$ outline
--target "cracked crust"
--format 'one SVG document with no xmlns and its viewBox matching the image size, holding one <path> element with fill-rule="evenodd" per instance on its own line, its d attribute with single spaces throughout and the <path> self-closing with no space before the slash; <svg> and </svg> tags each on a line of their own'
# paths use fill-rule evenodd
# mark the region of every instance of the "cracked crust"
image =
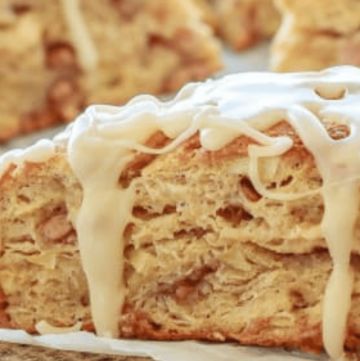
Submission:
<svg viewBox="0 0 360 361">
<path fill-rule="evenodd" d="M 215 341 L 235 340 L 242 344 L 299 349 L 311 352 L 322 351 L 321 314 L 323 292 L 331 267 L 331 260 L 319 227 L 324 209 L 319 195 L 286 203 L 263 198 L 255 191 L 248 177 L 247 147 L 253 141 L 241 136 L 220 151 L 210 152 L 202 149 L 196 135 L 172 153 L 144 160 L 142 154 L 133 154 L 141 160 L 128 163 L 125 187 L 136 178 L 137 184 L 133 216 L 124 233 L 126 244 L 124 252 L 126 266 L 124 276 L 128 291 L 119 326 L 121 337 L 163 340 L 189 339 Z M 21 167 L 10 167 L 0 181 L 0 218 L 2 253 L 0 258 L 1 312 L 1 327 L 22 328 L 34 333 L 36 323 L 44 319 L 54 326 L 70 326 L 81 319 L 85 330 L 93 330 L 86 283 L 81 267 L 71 220 L 81 204 L 82 190 L 67 163 L 62 149 L 54 158 L 41 164 L 27 163 Z M 265 186 L 275 192 L 299 192 L 321 186 L 321 179 L 311 156 L 288 124 L 282 122 L 267 131 L 270 136 L 287 135 L 294 139 L 294 147 L 280 158 L 271 158 L 260 164 L 260 175 Z M 360 344 L 360 243 L 356 241 L 351 262 L 356 274 L 346 341 L 346 349 L 355 350 Z M 345 125 L 324 122 L 324 126 L 334 139 L 345 138 L 349 131 Z M 155 134 L 147 143 L 159 147 L 169 140 L 161 134 Z M 355 234 L 360 234 L 360 221 Z"/>
</svg>

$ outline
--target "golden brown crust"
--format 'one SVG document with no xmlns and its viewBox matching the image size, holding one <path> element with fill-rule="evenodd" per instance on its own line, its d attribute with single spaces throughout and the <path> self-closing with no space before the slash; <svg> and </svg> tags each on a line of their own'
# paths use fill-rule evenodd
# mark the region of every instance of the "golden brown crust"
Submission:
<svg viewBox="0 0 360 361">
<path fill-rule="evenodd" d="M 157 330 L 150 317 L 140 313 L 134 313 L 130 311 L 131 317 L 131 324 L 123 326 L 123 330 L 121 336 L 128 339 L 135 338 L 150 340 L 171 340 L 175 341 L 184 340 L 198 340 L 218 342 L 223 342 L 227 341 L 231 342 L 236 341 L 243 345 L 270 347 L 280 347 L 293 350 L 297 349 L 312 353 L 318 354 L 322 352 L 323 348 L 321 330 L 321 325 L 310 326 L 305 321 L 295 326 L 298 333 L 294 336 L 274 336 L 274 334 L 269 326 L 271 321 L 270 319 L 259 319 L 252 322 L 241 332 L 237 334 L 228 332 L 226 328 L 220 329 L 217 327 L 212 330 L 211 328 L 204 330 L 191 333 L 161 330 Z M 349 351 L 355 351 L 359 341 L 355 334 L 349 334 L 346 343 Z"/>
</svg>

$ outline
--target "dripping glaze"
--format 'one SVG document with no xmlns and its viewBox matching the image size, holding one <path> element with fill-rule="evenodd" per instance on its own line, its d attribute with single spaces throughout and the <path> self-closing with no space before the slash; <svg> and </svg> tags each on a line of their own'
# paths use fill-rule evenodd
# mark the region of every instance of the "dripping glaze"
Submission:
<svg viewBox="0 0 360 361">
<path fill-rule="evenodd" d="M 98 53 L 96 47 L 86 24 L 82 13 L 81 8 L 80 0 L 60 0 L 61 2 L 65 20 L 71 36 L 73 40 L 81 66 L 83 70 L 89 72 L 95 70 L 98 64 Z"/>
<path fill-rule="evenodd" d="M 286 201 L 308 196 L 314 193 L 291 194 L 271 193 L 262 185 L 258 172 L 258 161 L 262 158 L 282 155 L 292 147 L 292 139 L 286 136 L 270 137 L 262 132 L 281 121 L 287 121 L 295 130 L 307 149 L 312 153 L 324 184 L 317 192 L 322 194 L 325 210 L 321 225 L 322 234 L 326 240 L 333 264 L 333 269 L 326 288 L 323 305 L 323 340 L 326 351 L 333 360 L 341 360 L 344 356 L 343 346 L 346 332 L 346 324 L 351 302 L 353 275 L 350 264 L 351 251 L 354 240 L 354 227 L 359 203 L 360 147 L 360 70 L 352 67 L 338 67 L 317 73 L 286 74 L 254 73 L 231 75 L 219 80 L 185 86 L 172 101 L 162 102 L 151 96 L 137 96 L 124 107 L 102 106 L 90 106 L 66 131 L 55 138 L 54 145 L 66 147 L 69 162 L 83 188 L 83 200 L 76 221 L 81 259 L 89 287 L 92 315 L 98 334 L 113 337 L 118 336 L 119 311 L 122 307 L 126 292 L 122 279 L 123 263 L 123 231 L 130 217 L 134 196 L 134 185 L 125 190 L 118 187 L 118 177 L 135 150 L 151 154 L 163 154 L 171 151 L 198 132 L 202 147 L 211 151 L 221 149 L 240 135 L 246 135 L 258 144 L 248 146 L 249 162 L 249 175 L 257 191 L 266 197 Z M 324 117 L 338 121 L 346 121 L 350 129 L 350 136 L 336 141 L 330 137 L 320 121 Z M 143 144 L 155 131 L 161 131 L 173 141 L 162 148 L 152 149 Z M 34 150 L 14 154 L 3 159 L 1 169 L 14 162 L 18 164 L 32 158 Z M 50 157 L 53 152 L 43 145 L 44 158 Z"/>
</svg>

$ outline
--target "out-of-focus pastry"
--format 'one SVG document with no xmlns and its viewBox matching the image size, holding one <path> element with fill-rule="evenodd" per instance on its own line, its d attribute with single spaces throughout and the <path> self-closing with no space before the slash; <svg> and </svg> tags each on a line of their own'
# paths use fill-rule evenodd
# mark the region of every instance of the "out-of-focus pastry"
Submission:
<svg viewBox="0 0 360 361">
<path fill-rule="evenodd" d="M 270 38 L 274 35 L 280 23 L 280 16 L 274 4 L 274 0 L 193 0 L 199 5 L 202 10 L 204 20 L 209 23 L 226 43 L 236 50 L 242 50 L 257 44 L 259 41 Z"/>
<path fill-rule="evenodd" d="M 278 0 L 277 4 L 283 16 L 282 24 L 272 46 L 271 64 L 272 70 L 285 71 L 319 70 L 330 66 L 342 64 L 360 65 L 360 3 L 355 0 L 319 0 L 315 1 L 307 0 Z"/>
<path fill-rule="evenodd" d="M 170 93 L 188 81 L 205 78 L 219 69 L 221 64 L 218 42 L 213 38 L 211 29 L 201 21 L 199 11 L 190 0 L 101 0 L 0 0 L 0 140 L 5 140 L 17 134 L 49 126 L 55 123 L 72 120 L 87 103 L 122 103 L 138 93 Z"/>
</svg>

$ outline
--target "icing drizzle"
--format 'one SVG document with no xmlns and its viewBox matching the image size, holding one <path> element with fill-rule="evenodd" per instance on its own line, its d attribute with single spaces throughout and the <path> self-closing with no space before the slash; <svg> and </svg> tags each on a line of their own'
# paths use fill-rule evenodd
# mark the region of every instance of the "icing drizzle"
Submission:
<svg viewBox="0 0 360 361">
<path fill-rule="evenodd" d="M 123 266 L 123 230 L 130 217 L 134 196 L 134 186 L 122 190 L 118 183 L 119 175 L 136 150 L 146 153 L 161 154 L 171 151 L 198 131 L 202 147 L 209 150 L 219 150 L 240 135 L 245 135 L 255 140 L 257 144 L 249 146 L 249 175 L 257 191 L 267 197 L 288 201 L 314 194 L 310 192 L 299 194 L 273 194 L 262 186 L 258 173 L 258 162 L 260 158 L 281 155 L 292 147 L 292 139 L 286 136 L 270 137 L 262 132 L 281 121 L 287 121 L 295 130 L 307 149 L 312 153 L 323 180 L 323 186 L 318 190 L 323 196 L 325 211 L 321 225 L 322 234 L 326 240 L 333 263 L 333 268 L 326 289 L 323 302 L 323 339 L 325 348 L 332 359 L 342 359 L 348 313 L 350 308 L 353 278 L 350 262 L 351 251 L 354 240 L 354 228 L 359 205 L 360 151 L 360 70 L 352 67 L 339 67 L 316 73 L 287 74 L 255 73 L 231 75 L 219 80 L 185 86 L 172 101 L 162 102 L 153 97 L 144 95 L 135 98 L 124 107 L 103 106 L 99 105 L 90 107 L 62 134 L 53 141 L 66 146 L 71 167 L 82 185 L 84 194 L 83 201 L 76 220 L 81 259 L 89 285 L 92 313 L 97 332 L 102 335 L 117 337 L 118 333 L 118 322 L 126 292 L 122 274 Z M 350 135 L 342 140 L 335 140 L 330 137 L 321 122 L 323 118 L 349 123 Z M 145 146 L 144 142 L 159 129 L 173 140 L 162 148 L 153 149 Z M 0 160 L 3 170 L 9 163 L 31 158 L 31 153 L 22 152 L 18 158 L 10 157 Z"/>
<path fill-rule="evenodd" d="M 96 47 L 87 27 L 82 14 L 80 6 L 79 0 L 61 0 L 63 10 L 66 21 L 71 35 L 73 39 L 76 50 L 79 57 L 80 63 L 84 71 L 91 71 L 97 68 L 98 60 L 98 55 Z"/>
</svg>

